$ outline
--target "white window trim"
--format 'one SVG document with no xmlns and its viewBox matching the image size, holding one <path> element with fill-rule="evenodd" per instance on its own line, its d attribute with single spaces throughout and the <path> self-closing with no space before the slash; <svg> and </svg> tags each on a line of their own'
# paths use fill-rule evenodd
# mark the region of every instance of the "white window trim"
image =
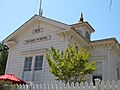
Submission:
<svg viewBox="0 0 120 90">
<path fill-rule="evenodd" d="M 33 55 L 31 56 L 38 55 L 41 53 L 44 53 L 48 51 L 48 49 L 46 48 L 42 49 L 32 50 L 24 51 L 23 50 L 22 55 L 28 56 Z"/>
<path fill-rule="evenodd" d="M 33 57 L 32 60 L 31 73 L 31 77 L 30 81 L 33 82 L 37 83 L 40 82 L 44 82 L 44 69 L 45 57 L 45 53 L 49 50 L 45 48 L 45 49 L 31 50 L 22 52 L 23 56 L 24 54 L 24 59 L 25 61 L 25 57 Z M 34 71 L 35 57 L 36 56 L 40 56 L 38 55 L 43 55 L 43 61 L 42 68 L 41 81 L 33 81 L 33 77 L 34 73 L 33 75 Z M 24 65 L 23 63 L 23 69 L 22 74 L 23 76 L 24 69 Z"/>
</svg>

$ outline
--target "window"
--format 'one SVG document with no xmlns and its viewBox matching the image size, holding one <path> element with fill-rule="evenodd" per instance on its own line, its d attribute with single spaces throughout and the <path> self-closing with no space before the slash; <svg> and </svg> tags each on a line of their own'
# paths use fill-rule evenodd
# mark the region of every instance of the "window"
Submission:
<svg viewBox="0 0 120 90">
<path fill-rule="evenodd" d="M 119 68 L 117 68 L 117 79 L 119 80 L 120 79 L 120 75 Z"/>
<path fill-rule="evenodd" d="M 36 81 L 40 81 L 41 80 L 42 72 L 42 67 L 43 59 L 43 55 L 39 56 L 36 56 L 35 59 L 34 71 L 33 75 L 34 73 L 33 78 L 33 80 Z"/>
<path fill-rule="evenodd" d="M 102 62 L 97 62 L 96 65 L 96 69 L 93 74 L 96 75 L 97 75 L 101 76 L 102 74 Z"/>
<path fill-rule="evenodd" d="M 23 79 L 27 81 L 30 81 L 31 77 L 31 70 L 32 66 L 31 68 L 32 64 L 32 57 L 26 57 L 25 60 L 23 73 Z"/>
<path fill-rule="evenodd" d="M 88 31 L 86 31 L 86 37 L 89 41 L 90 39 L 90 35 Z"/>
<path fill-rule="evenodd" d="M 43 59 L 43 55 L 41 55 L 37 56 L 25 57 L 24 67 L 23 72 L 23 80 L 28 81 L 41 81 L 42 75 L 42 71 Z"/>
<path fill-rule="evenodd" d="M 96 69 L 93 73 L 93 83 L 95 79 L 98 78 L 101 80 L 102 80 L 102 62 L 97 62 L 96 65 Z"/>
</svg>

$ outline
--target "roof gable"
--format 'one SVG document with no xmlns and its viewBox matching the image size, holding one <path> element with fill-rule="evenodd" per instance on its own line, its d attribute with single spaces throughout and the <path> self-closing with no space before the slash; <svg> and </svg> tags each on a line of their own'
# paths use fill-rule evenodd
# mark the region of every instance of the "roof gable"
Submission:
<svg viewBox="0 0 120 90">
<path fill-rule="evenodd" d="M 95 31 L 93 27 L 87 22 L 81 22 L 73 24 L 70 26 L 74 27 L 78 27 L 85 26 L 91 33 Z"/>
<path fill-rule="evenodd" d="M 53 25 L 57 27 L 59 27 L 63 29 L 70 29 L 70 26 L 68 25 L 55 20 L 50 19 L 42 16 L 36 15 L 35 15 L 27 21 L 16 30 L 6 38 L 3 40 L 3 44 L 4 43 L 14 38 L 15 34 L 17 37 L 17 34 L 21 33 L 24 29 L 26 27 L 30 25 L 33 21 L 37 20 L 41 21 L 46 22 Z"/>
<path fill-rule="evenodd" d="M 116 38 L 105 38 L 107 39 L 102 39 L 98 40 L 90 41 L 90 45 L 94 45 L 105 44 L 103 45 L 107 44 L 111 45 L 116 44 L 114 45 L 118 44 L 116 45 L 120 46 L 120 44 L 117 40 Z"/>
</svg>

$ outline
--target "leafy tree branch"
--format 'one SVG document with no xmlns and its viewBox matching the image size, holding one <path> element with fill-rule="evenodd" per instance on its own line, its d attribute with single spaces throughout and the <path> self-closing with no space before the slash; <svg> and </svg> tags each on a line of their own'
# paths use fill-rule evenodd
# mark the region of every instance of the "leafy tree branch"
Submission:
<svg viewBox="0 0 120 90">
<path fill-rule="evenodd" d="M 50 68 L 50 72 L 54 75 L 55 75 L 57 81 L 58 80 L 64 82 L 65 84 L 74 82 L 75 85 L 76 82 L 81 83 L 79 82 L 84 81 L 86 80 L 86 76 L 87 74 L 91 74 L 95 69 L 96 68 L 95 66 L 95 62 L 90 63 L 89 61 L 90 57 L 90 53 L 86 48 L 82 48 L 78 49 L 79 48 L 75 45 L 70 45 L 63 51 L 57 50 L 53 47 L 52 46 L 50 50 L 46 55 L 46 59 L 48 62 Z"/>
</svg>

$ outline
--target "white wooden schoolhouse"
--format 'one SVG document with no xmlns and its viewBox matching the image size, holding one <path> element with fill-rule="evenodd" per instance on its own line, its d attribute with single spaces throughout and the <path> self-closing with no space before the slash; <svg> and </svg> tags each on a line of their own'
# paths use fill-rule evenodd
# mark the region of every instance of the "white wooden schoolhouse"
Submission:
<svg viewBox="0 0 120 90">
<path fill-rule="evenodd" d="M 52 46 L 58 49 L 63 50 L 70 44 L 77 43 L 78 46 L 81 47 L 85 46 L 89 47 L 89 51 L 90 51 L 92 56 L 91 57 L 90 61 L 96 61 L 97 65 L 96 63 L 97 68 L 95 72 L 91 75 L 89 75 L 90 80 L 92 80 L 95 78 L 99 78 L 103 80 L 113 80 L 117 81 L 120 77 L 120 45 L 118 41 L 114 38 L 110 38 L 97 40 L 91 40 L 91 34 L 95 31 L 92 27 L 88 22 L 84 21 L 82 15 L 81 17 L 78 23 L 77 23 L 70 25 L 54 20 L 48 18 L 43 16 L 38 15 L 34 15 L 33 17 L 26 22 L 11 34 L 3 41 L 4 43 L 5 44 L 9 46 L 9 54 L 6 69 L 6 73 L 10 73 L 14 74 L 20 78 L 24 80 L 29 82 L 29 81 L 37 83 L 55 82 L 55 77 L 49 71 L 49 67 L 47 61 L 46 59 L 45 61 L 45 54 L 50 48 Z"/>
</svg>

